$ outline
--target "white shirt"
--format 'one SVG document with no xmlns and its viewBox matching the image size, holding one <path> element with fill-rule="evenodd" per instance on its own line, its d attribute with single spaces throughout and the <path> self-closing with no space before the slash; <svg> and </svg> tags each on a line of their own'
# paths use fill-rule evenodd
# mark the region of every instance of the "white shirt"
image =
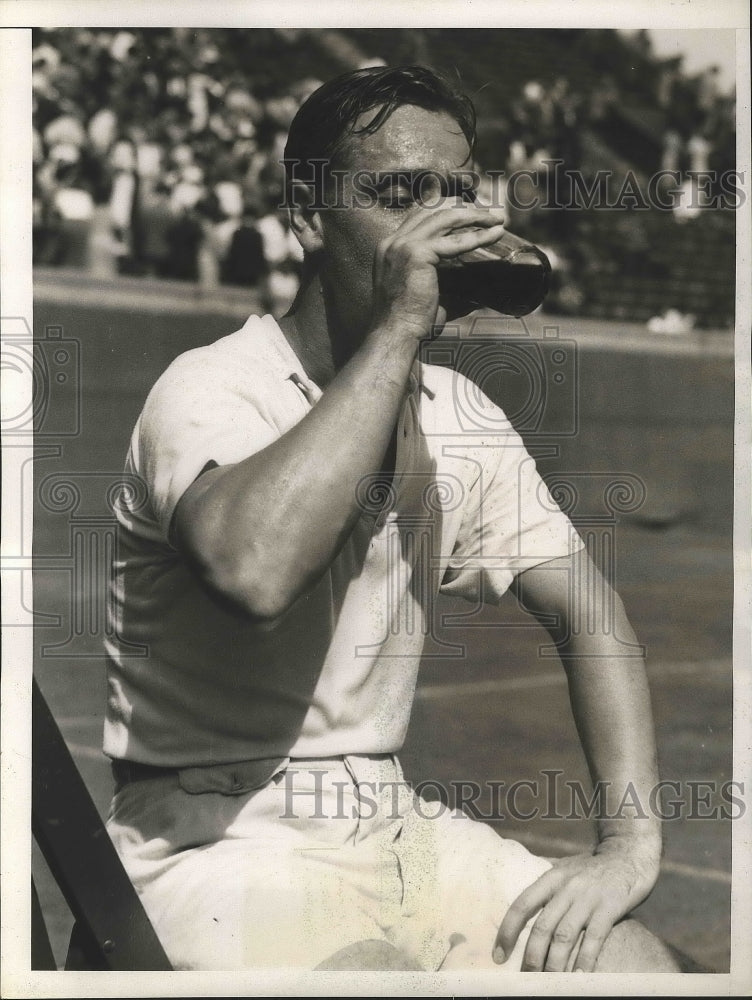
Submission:
<svg viewBox="0 0 752 1000">
<path fill-rule="evenodd" d="M 360 497 L 364 510 L 345 545 L 319 583 L 273 625 L 256 625 L 204 589 L 169 539 L 170 522 L 178 500 L 208 462 L 235 463 L 271 444 L 303 418 L 320 396 L 272 316 L 251 317 L 240 331 L 179 357 L 155 384 L 133 433 L 125 470 L 144 479 L 144 495 L 125 497 L 117 512 L 121 530 L 112 586 L 112 621 L 118 638 L 108 641 L 108 697 L 104 749 L 109 755 L 158 765 L 186 767 L 281 756 L 306 757 L 396 752 L 401 746 L 407 729 L 424 638 L 433 625 L 434 603 L 440 590 L 476 601 L 498 601 L 519 570 L 568 554 L 582 544 L 565 516 L 551 499 L 520 439 L 500 410 L 459 373 L 416 362 L 398 423 L 398 446 L 391 502 L 364 481 Z"/>
</svg>

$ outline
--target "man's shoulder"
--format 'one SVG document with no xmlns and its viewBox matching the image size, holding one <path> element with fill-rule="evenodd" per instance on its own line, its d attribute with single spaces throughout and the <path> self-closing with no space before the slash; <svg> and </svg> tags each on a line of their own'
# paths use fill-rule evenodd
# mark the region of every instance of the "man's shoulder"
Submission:
<svg viewBox="0 0 752 1000">
<path fill-rule="evenodd" d="M 169 365 L 157 380 L 150 395 L 157 396 L 176 390 L 183 392 L 200 389 L 205 393 L 210 386 L 216 388 L 220 383 L 229 387 L 241 383 L 248 392 L 256 386 L 261 386 L 280 362 L 279 350 L 275 337 L 283 335 L 271 318 L 252 315 L 241 328 L 214 341 L 181 353 Z M 277 335 L 272 328 L 271 323 L 276 327 Z"/>
<path fill-rule="evenodd" d="M 262 361 L 265 355 L 274 356 L 273 338 L 270 334 L 270 326 L 268 322 L 271 318 L 252 315 L 240 328 L 215 340 L 191 349 L 180 354 L 172 361 L 162 376 L 184 375 L 189 371 L 194 369 L 199 371 L 208 365 L 214 368 L 220 368 L 232 374 L 238 364 L 242 365 L 248 361 Z"/>
</svg>

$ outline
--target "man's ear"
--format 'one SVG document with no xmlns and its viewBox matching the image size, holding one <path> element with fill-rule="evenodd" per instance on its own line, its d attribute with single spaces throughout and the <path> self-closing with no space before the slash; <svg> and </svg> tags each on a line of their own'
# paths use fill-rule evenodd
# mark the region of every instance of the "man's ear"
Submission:
<svg viewBox="0 0 752 1000">
<path fill-rule="evenodd" d="M 313 254 L 322 249 L 323 241 L 320 211 L 312 207 L 315 203 L 315 192 L 307 185 L 298 181 L 292 181 L 288 188 L 288 208 L 291 228 L 306 254 Z"/>
</svg>

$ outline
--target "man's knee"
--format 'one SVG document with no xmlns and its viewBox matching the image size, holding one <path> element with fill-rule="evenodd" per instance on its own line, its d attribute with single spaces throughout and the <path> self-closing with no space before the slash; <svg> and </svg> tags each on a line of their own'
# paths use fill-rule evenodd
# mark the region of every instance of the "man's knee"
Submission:
<svg viewBox="0 0 752 1000">
<path fill-rule="evenodd" d="M 387 942 L 377 939 L 370 939 L 351 944 L 331 955 L 316 967 L 316 971 L 424 971 L 419 965 L 402 952 Z"/>
<path fill-rule="evenodd" d="M 681 968 L 669 947 L 635 919 L 626 919 L 614 926 L 604 944 L 595 967 L 595 972 L 682 972 Z"/>
</svg>

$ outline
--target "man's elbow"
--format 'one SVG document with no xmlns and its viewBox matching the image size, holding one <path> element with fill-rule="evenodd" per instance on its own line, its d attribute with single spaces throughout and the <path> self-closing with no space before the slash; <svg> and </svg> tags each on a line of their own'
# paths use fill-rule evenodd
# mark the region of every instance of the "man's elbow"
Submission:
<svg viewBox="0 0 752 1000">
<path fill-rule="evenodd" d="M 588 604 L 581 606 L 578 613 L 562 622 L 554 634 L 561 654 L 567 656 L 622 656 L 628 646 L 636 648 L 639 644 L 621 597 L 615 590 L 609 588 Z"/>
<path fill-rule="evenodd" d="M 615 589 L 609 587 L 609 597 L 606 606 L 607 610 L 603 613 L 602 618 L 604 626 L 608 628 L 610 632 L 615 630 L 618 633 L 620 629 L 631 629 L 629 618 L 623 600 Z"/>
<path fill-rule="evenodd" d="M 295 595 L 288 589 L 284 588 L 274 579 L 267 579 L 240 581 L 232 590 L 230 597 L 253 622 L 260 624 L 272 624 L 284 616 L 292 606 L 295 600 Z"/>
<path fill-rule="evenodd" d="M 270 624 L 282 617 L 293 604 L 297 596 L 291 583 L 286 580 L 279 564 L 252 553 L 240 558 L 234 553 L 222 553 L 192 561 L 194 569 L 208 589 L 222 601 L 226 602 L 246 617 L 259 624 Z"/>
</svg>

